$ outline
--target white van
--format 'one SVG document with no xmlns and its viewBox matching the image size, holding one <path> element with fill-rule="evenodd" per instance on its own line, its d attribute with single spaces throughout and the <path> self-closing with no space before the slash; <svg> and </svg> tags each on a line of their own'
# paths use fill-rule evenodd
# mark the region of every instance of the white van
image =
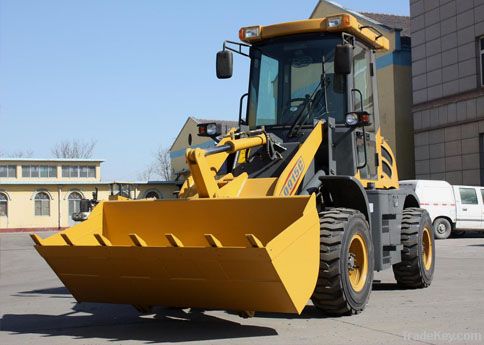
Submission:
<svg viewBox="0 0 484 345">
<path fill-rule="evenodd" d="M 429 213 L 433 224 L 435 237 L 441 239 L 448 238 L 451 232 L 460 233 L 467 230 L 484 230 L 484 187 L 466 186 L 453 186 L 445 181 L 421 180 L 407 180 L 399 182 L 401 186 L 412 188 L 418 196 L 421 207 L 426 209 Z"/>
</svg>

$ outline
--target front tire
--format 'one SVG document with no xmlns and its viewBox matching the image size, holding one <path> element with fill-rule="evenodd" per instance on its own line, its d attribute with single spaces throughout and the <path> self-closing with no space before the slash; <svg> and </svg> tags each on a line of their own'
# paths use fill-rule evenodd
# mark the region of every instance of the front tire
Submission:
<svg viewBox="0 0 484 345">
<path fill-rule="evenodd" d="M 434 220 L 433 229 L 435 238 L 440 239 L 447 239 L 450 235 L 452 231 L 452 226 L 450 222 L 447 219 L 443 218 L 438 218 Z"/>
<path fill-rule="evenodd" d="M 400 263 L 393 265 L 394 276 L 400 286 L 408 288 L 424 288 L 429 286 L 433 278 L 435 263 L 435 245 L 430 216 L 426 210 L 418 208 L 406 208 L 403 212 L 401 231 L 401 241 L 403 245 L 402 256 L 402 260 Z"/>
<path fill-rule="evenodd" d="M 320 270 L 316 287 L 312 297 L 313 304 L 327 315 L 338 316 L 357 314 L 365 308 L 372 288 L 374 263 L 373 248 L 368 223 L 362 213 L 356 210 L 343 208 L 336 208 L 331 210 L 320 213 Z"/>
</svg>

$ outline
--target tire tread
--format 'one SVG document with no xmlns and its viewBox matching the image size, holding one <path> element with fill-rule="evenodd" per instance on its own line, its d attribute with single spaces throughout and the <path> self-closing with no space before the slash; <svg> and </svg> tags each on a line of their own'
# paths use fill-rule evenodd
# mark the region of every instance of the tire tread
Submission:
<svg viewBox="0 0 484 345">
<path fill-rule="evenodd" d="M 313 304 L 320 309 L 326 314 L 333 316 L 340 316 L 357 314 L 361 312 L 364 307 L 357 309 L 351 306 L 345 295 L 342 281 L 344 272 L 341 271 L 341 247 L 343 243 L 343 236 L 346 225 L 352 217 L 359 217 L 366 222 L 364 215 L 360 212 L 356 210 L 345 208 L 337 208 L 327 211 L 320 212 L 320 235 L 321 257 L 319 274 L 315 290 L 312 297 Z"/>
<path fill-rule="evenodd" d="M 394 276 L 399 286 L 410 288 L 424 288 L 429 286 L 431 283 L 424 278 L 421 273 L 422 267 L 421 261 L 419 256 L 418 249 L 420 226 L 420 221 L 423 215 L 426 211 L 424 209 L 416 208 L 406 208 L 403 212 L 401 231 L 401 240 L 403 245 L 402 254 L 402 260 L 400 263 L 393 265 Z"/>
</svg>

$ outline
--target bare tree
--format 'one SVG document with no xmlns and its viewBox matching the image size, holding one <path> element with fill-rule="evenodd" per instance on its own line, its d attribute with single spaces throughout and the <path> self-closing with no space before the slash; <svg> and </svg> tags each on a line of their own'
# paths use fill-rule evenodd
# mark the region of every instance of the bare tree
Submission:
<svg viewBox="0 0 484 345">
<path fill-rule="evenodd" d="M 92 158 L 97 142 L 93 140 L 87 142 L 76 139 L 71 140 L 73 141 L 65 140 L 58 143 L 53 147 L 51 151 L 52 155 L 56 158 L 70 158 L 85 159 Z"/>
<path fill-rule="evenodd" d="M 173 175 L 173 170 L 171 164 L 170 153 L 168 149 L 164 149 L 163 147 L 160 147 L 157 152 L 156 154 L 155 161 L 155 166 L 156 172 L 161 178 L 163 180 L 168 181 L 166 180 L 171 180 Z"/>
<path fill-rule="evenodd" d="M 31 150 L 27 150 L 23 151 L 21 150 L 17 150 L 19 151 L 15 151 L 9 154 L 8 156 L 12 158 L 29 158 L 33 157 L 33 151 Z"/>
<path fill-rule="evenodd" d="M 155 164 L 151 164 L 145 168 L 142 172 L 138 174 L 138 179 L 144 181 L 148 181 L 153 179 L 156 175 L 156 169 Z"/>
<path fill-rule="evenodd" d="M 19 150 L 12 152 L 9 153 L 5 151 L 0 150 L 0 157 L 15 158 L 29 158 L 33 157 L 33 152 L 32 150 L 28 150 L 22 151 L 24 150 Z"/>
<path fill-rule="evenodd" d="M 166 181 L 172 179 L 174 174 L 171 164 L 170 154 L 169 150 L 162 147 L 161 146 L 155 154 L 154 162 L 145 168 L 138 176 L 141 179 L 145 180 L 149 180 L 155 178 L 159 178 Z"/>
</svg>

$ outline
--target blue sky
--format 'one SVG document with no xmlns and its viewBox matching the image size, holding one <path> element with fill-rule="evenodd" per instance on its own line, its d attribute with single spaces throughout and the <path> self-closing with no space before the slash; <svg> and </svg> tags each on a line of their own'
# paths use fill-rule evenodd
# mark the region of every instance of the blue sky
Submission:
<svg viewBox="0 0 484 345">
<path fill-rule="evenodd" d="M 160 145 L 168 148 L 188 116 L 219 119 L 233 119 L 237 117 L 239 96 L 246 91 L 248 61 L 235 55 L 234 77 L 229 80 L 216 80 L 214 68 L 215 53 L 221 48 L 224 39 L 237 40 L 238 30 L 241 26 L 273 23 L 307 18 L 316 4 L 316 0 L 173 1 L 151 0 L 81 0 L 74 1 L 56 0 L 0 0 L 0 151 L 32 150 L 35 157 L 49 157 L 52 145 L 66 139 L 97 140 L 95 158 L 104 158 L 103 179 L 134 179 L 151 161 L 154 153 Z M 355 10 L 409 15 L 408 1 L 341 0 L 337 3 Z"/>
</svg>

